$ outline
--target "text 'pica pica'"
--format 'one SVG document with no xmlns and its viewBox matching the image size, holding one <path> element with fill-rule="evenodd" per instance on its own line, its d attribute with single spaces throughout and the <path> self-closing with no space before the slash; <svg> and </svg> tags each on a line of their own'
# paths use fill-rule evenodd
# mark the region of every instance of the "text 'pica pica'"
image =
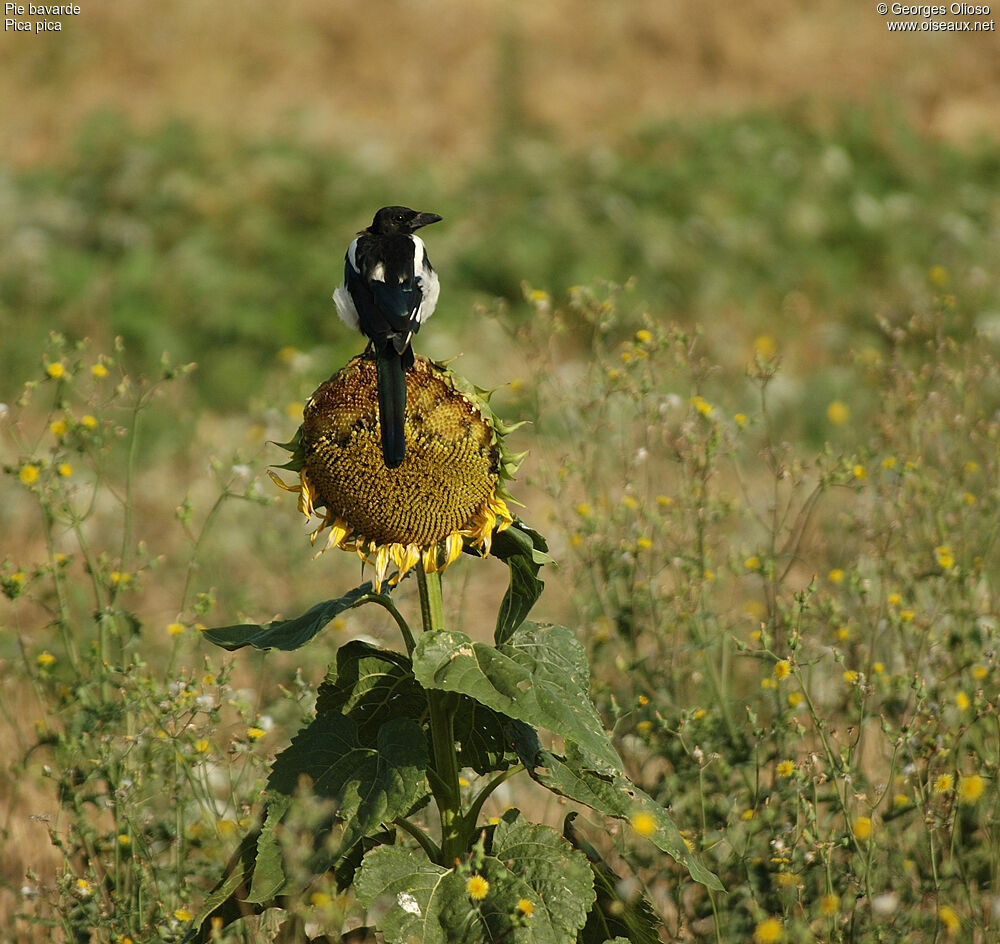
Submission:
<svg viewBox="0 0 1000 944">
<path fill-rule="evenodd" d="M 353 240 L 346 253 L 344 283 L 332 295 L 338 312 L 344 323 L 364 334 L 375 357 L 383 458 L 387 467 L 393 468 L 401 464 L 405 456 L 404 428 L 406 397 L 405 371 L 415 362 L 410 339 L 434 311 L 439 292 L 438 278 L 429 261 L 424 243 L 415 233 L 416 229 L 441 220 L 439 215 L 398 206 L 381 208 L 375 215 L 372 224 Z"/>
</svg>

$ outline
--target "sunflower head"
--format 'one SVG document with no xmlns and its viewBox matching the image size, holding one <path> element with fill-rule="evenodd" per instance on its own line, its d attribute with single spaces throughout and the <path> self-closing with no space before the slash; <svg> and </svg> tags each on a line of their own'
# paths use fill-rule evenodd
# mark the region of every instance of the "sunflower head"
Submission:
<svg viewBox="0 0 1000 944">
<path fill-rule="evenodd" d="M 374 360 L 359 355 L 317 388 L 305 405 L 303 422 L 295 438 L 283 447 L 293 453 L 291 461 L 282 467 L 299 473 L 299 484 L 288 487 L 272 474 L 278 485 L 299 493 L 299 509 L 307 516 L 321 519 L 312 536 L 313 541 L 326 529 L 330 532 L 320 553 L 334 546 L 354 551 L 375 567 L 374 583 L 379 589 L 392 563 L 397 569 L 389 583 L 395 583 L 421 560 L 427 571 L 441 570 L 457 558 L 466 542 L 488 555 L 493 533 L 512 524 L 505 485 L 522 459 L 506 451 L 503 438 L 511 430 L 494 415 L 483 392 L 465 385 L 447 369 L 419 356 L 406 374 L 405 460 L 397 468 L 387 468 L 382 457 Z"/>
</svg>

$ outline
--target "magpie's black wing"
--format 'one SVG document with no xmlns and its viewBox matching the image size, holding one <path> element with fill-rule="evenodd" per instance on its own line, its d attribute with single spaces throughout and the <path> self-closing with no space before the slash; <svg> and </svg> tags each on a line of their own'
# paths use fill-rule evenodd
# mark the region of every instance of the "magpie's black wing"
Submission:
<svg viewBox="0 0 1000 944">
<path fill-rule="evenodd" d="M 400 332 L 407 336 L 417 327 L 416 316 L 423 299 L 420 280 L 415 270 L 415 244 L 411 237 L 403 234 L 388 237 L 361 239 L 356 254 L 360 277 L 370 293 L 376 316 L 391 330 L 378 332 L 383 335 Z"/>
</svg>

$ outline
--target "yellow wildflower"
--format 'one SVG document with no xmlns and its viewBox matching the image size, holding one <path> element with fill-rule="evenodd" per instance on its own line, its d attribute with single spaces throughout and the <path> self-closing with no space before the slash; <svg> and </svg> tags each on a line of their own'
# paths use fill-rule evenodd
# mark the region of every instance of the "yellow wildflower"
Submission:
<svg viewBox="0 0 1000 944">
<path fill-rule="evenodd" d="M 715 408 L 702 397 L 697 395 L 690 399 L 690 403 L 699 414 L 705 417 L 711 416 Z"/>
<path fill-rule="evenodd" d="M 960 929 L 961 922 L 957 914 L 952 908 L 947 905 L 941 905 L 938 910 L 938 916 L 941 922 L 945 927 L 949 935 L 953 934 Z"/>
<path fill-rule="evenodd" d="M 27 485 L 32 485 L 38 480 L 40 472 L 38 464 L 29 463 L 21 467 L 19 474 L 19 479 L 22 484 Z"/>
<path fill-rule="evenodd" d="M 789 660 L 780 660 L 774 665 L 773 674 L 776 679 L 780 681 L 788 677 L 791 672 L 791 664 Z"/>
<path fill-rule="evenodd" d="M 950 792 L 953 786 L 954 781 L 952 775 L 948 774 L 941 774 L 936 779 L 934 783 L 934 789 L 936 793 L 942 794 Z"/>
<path fill-rule="evenodd" d="M 49 377 L 57 380 L 62 378 L 65 376 L 66 372 L 65 366 L 60 362 L 54 362 L 46 365 L 46 372 Z"/>
<path fill-rule="evenodd" d="M 957 791 L 960 802 L 964 804 L 969 805 L 976 803 L 983 794 L 985 787 L 985 781 L 979 774 L 972 774 L 971 775 L 963 776 L 959 779 Z"/>
<path fill-rule="evenodd" d="M 782 940 L 784 936 L 783 926 L 781 920 L 776 917 L 770 917 L 756 924 L 754 935 L 754 940 L 755 944 L 776 944 Z"/>
<path fill-rule="evenodd" d="M 764 359 L 770 359 L 774 357 L 777 351 L 777 345 L 775 339 L 768 335 L 761 335 L 754 339 L 753 346 L 754 354 L 759 356 Z"/>
<path fill-rule="evenodd" d="M 631 823 L 633 828 L 639 836 L 648 837 L 652 835 L 656 832 L 657 826 L 655 818 L 651 814 L 644 812 L 638 812 L 631 817 Z"/>
<path fill-rule="evenodd" d="M 935 548 L 934 553 L 937 564 L 944 570 L 948 570 L 955 566 L 955 562 L 954 557 L 950 549 L 947 545 L 942 545 Z"/>
<path fill-rule="evenodd" d="M 826 413 L 829 422 L 837 426 L 845 425 L 848 421 L 850 416 L 850 411 L 848 406 L 840 401 L 833 401 L 828 405 Z"/>
<path fill-rule="evenodd" d="M 871 837 L 873 833 L 873 824 L 871 818 L 866 816 L 857 816 L 852 823 L 852 833 L 855 838 L 862 842 L 868 841 Z"/>
<path fill-rule="evenodd" d="M 930 267 L 928 271 L 928 278 L 932 285 L 937 288 L 942 289 L 946 287 L 950 280 L 950 274 L 945 266 L 937 264 Z"/>
<path fill-rule="evenodd" d="M 466 890 L 468 897 L 474 901 L 481 901 L 487 896 L 490 886 L 488 881 L 483 877 L 479 875 L 474 875 L 467 880 L 466 885 Z"/>
</svg>

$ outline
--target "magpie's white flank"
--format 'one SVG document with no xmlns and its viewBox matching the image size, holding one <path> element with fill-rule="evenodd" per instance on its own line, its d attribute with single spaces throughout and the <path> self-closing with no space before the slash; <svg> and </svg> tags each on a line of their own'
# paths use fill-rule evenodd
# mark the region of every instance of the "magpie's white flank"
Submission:
<svg viewBox="0 0 1000 944">
<path fill-rule="evenodd" d="M 424 243 L 415 233 L 417 229 L 442 220 L 439 215 L 391 205 L 379 210 L 368 228 L 360 232 L 348 248 L 345 259 L 344 284 L 335 290 L 333 297 L 341 321 L 366 336 L 375 359 L 383 457 L 388 468 L 400 465 L 405 456 L 404 427 L 406 400 L 405 372 L 415 361 L 410 341 L 422 324 L 433 314 L 439 293 L 438 278 L 429 261 Z"/>
</svg>

